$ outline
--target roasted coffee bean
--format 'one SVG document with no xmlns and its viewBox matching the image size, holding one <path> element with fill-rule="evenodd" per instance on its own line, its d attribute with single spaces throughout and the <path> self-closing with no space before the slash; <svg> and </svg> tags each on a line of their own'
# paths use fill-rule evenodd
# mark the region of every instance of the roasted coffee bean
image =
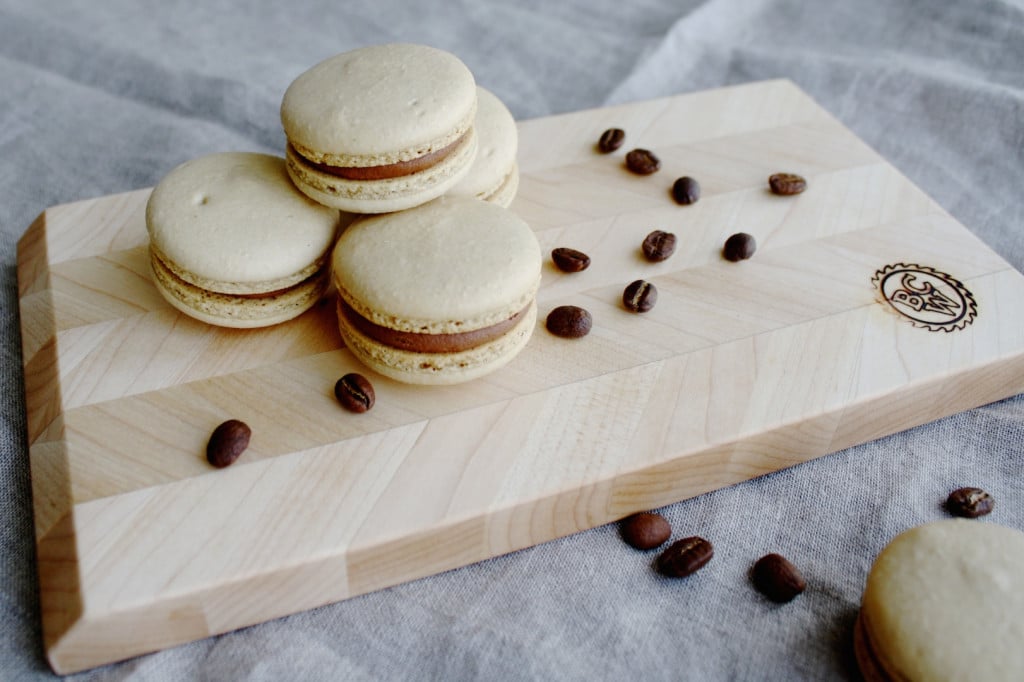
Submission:
<svg viewBox="0 0 1024 682">
<path fill-rule="evenodd" d="M 726 241 L 723 248 L 723 256 L 728 260 L 733 262 L 748 259 L 755 253 L 757 247 L 755 238 L 751 235 L 746 233 L 737 233 L 730 236 Z"/>
<path fill-rule="evenodd" d="M 632 150 L 626 154 L 626 166 L 631 172 L 642 175 L 648 175 L 652 174 L 660 169 L 660 160 L 654 153 L 649 150 L 637 148 Z"/>
<path fill-rule="evenodd" d="M 210 464 L 218 468 L 227 467 L 235 461 L 248 446 L 251 435 L 251 428 L 243 422 L 235 419 L 231 419 L 220 424 L 213 432 L 208 443 L 206 453 L 207 459 Z"/>
<path fill-rule="evenodd" d="M 580 307 L 569 305 L 557 307 L 550 312 L 546 319 L 546 327 L 552 333 L 563 338 L 580 338 L 587 335 L 590 331 L 592 326 L 592 317 L 588 311 Z"/>
<path fill-rule="evenodd" d="M 709 562 L 713 556 L 713 548 L 710 542 L 700 537 L 695 536 L 678 540 L 663 551 L 656 561 L 656 568 L 660 574 L 670 577 L 685 577 L 691 575 Z"/>
<path fill-rule="evenodd" d="M 564 247 L 554 248 L 551 254 L 552 259 L 557 268 L 563 272 L 572 273 L 584 270 L 590 265 L 590 258 L 584 253 L 574 249 Z"/>
<path fill-rule="evenodd" d="M 947 511 L 956 516 L 971 518 L 976 518 L 991 513 L 994 507 L 994 498 L 988 493 L 980 488 L 970 487 L 964 487 L 953 491 L 948 497 L 946 503 Z"/>
<path fill-rule="evenodd" d="M 636 549 L 645 550 L 656 548 L 668 540 L 671 535 L 671 527 L 667 520 L 659 514 L 648 512 L 640 512 L 632 515 L 623 520 L 620 525 L 620 534 L 625 542 Z"/>
<path fill-rule="evenodd" d="M 802 176 L 791 173 L 776 173 L 769 176 L 769 187 L 774 194 L 781 195 L 793 195 L 801 193 L 806 189 L 806 180 Z"/>
<path fill-rule="evenodd" d="M 646 236 L 642 243 L 642 250 L 645 257 L 649 260 L 654 262 L 658 262 L 666 260 L 674 254 L 676 247 L 677 240 L 675 234 L 656 229 Z"/>
<path fill-rule="evenodd" d="M 625 133 L 622 129 L 616 128 L 609 128 L 603 132 L 598 141 L 598 148 L 601 152 L 606 153 L 614 152 L 622 146 L 625 138 Z"/>
<path fill-rule="evenodd" d="M 685 205 L 693 204 L 699 200 L 701 191 L 699 183 L 692 177 L 685 176 L 677 179 L 674 183 L 672 189 L 672 194 L 674 199 L 678 204 Z"/>
<path fill-rule="evenodd" d="M 657 289 L 654 284 L 643 280 L 636 280 L 628 285 L 625 289 L 622 298 L 624 306 L 630 311 L 639 313 L 648 311 L 652 309 L 657 301 L 658 293 Z"/>
<path fill-rule="evenodd" d="M 789 602 L 806 589 L 806 582 L 800 572 L 791 562 L 781 555 L 776 553 L 771 553 L 761 558 L 754 564 L 751 577 L 754 585 L 758 590 L 771 600 L 780 603 Z"/>
<path fill-rule="evenodd" d="M 375 393 L 372 385 L 368 379 L 359 373 L 348 373 L 340 378 L 336 383 L 334 389 L 336 398 L 343 407 L 350 411 L 358 413 L 366 412 L 374 406 L 375 400 Z"/>
</svg>

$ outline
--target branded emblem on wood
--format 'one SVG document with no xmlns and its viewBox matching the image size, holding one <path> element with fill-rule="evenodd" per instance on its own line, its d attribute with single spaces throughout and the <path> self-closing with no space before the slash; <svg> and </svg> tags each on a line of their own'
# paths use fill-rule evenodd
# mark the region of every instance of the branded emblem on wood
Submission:
<svg viewBox="0 0 1024 682">
<path fill-rule="evenodd" d="M 913 264 L 898 263 L 885 266 L 876 272 L 872 280 L 885 302 L 894 310 L 916 326 L 930 330 L 947 332 L 962 329 L 971 324 L 977 315 L 977 305 L 971 292 L 959 281 L 947 274 L 930 267 Z"/>
</svg>

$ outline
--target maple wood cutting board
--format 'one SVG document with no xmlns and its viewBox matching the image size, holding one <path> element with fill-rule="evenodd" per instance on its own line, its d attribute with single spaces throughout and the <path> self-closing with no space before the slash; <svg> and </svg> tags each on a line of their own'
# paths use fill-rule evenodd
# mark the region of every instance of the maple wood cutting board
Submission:
<svg viewBox="0 0 1024 682">
<path fill-rule="evenodd" d="M 539 302 L 541 321 L 527 349 L 499 373 L 466 385 L 436 388 L 404 386 L 373 374 L 378 404 L 363 416 L 343 412 L 332 397 L 336 378 L 360 367 L 340 344 L 329 300 L 293 322 L 257 331 L 220 330 L 179 315 L 156 293 L 148 274 L 144 190 L 50 208 L 30 227 L 19 244 L 18 273 L 32 475 L 45 646 L 55 671 L 69 672 L 208 636 L 505 553 L 744 480 L 1024 390 L 1024 278 L 789 81 L 772 81 L 521 122 L 521 188 L 513 208 L 533 226 L 546 253 L 560 245 L 582 250 L 593 258 L 589 270 L 568 276 L 546 262 Z M 213 470 L 203 456 L 214 426 L 232 417 L 252 426 L 251 447 L 230 469 Z M 593 312 L 594 330 L 580 341 L 555 338 L 542 327 L 547 311 L 560 304 L 578 304 Z M 662 264 L 644 262 L 638 246 L 653 228 L 677 233 L 679 250 Z M 641 277 L 657 284 L 657 307 L 639 316 L 620 304 L 624 285 Z M 760 248 L 751 260 L 734 265 L 719 256 L 723 240 L 737 230 L 755 234 Z M 651 148 L 662 160 L 661 172 L 643 178 L 624 170 L 623 155 L 631 147 Z M 778 197 L 767 191 L 766 177 L 779 170 L 806 175 L 810 188 L 800 196 Z M 674 204 L 669 187 L 682 174 L 699 179 L 704 196 L 691 207 Z M 627 145 L 611 156 L 593 149 L 600 132 L 613 125 L 627 130 Z"/>
</svg>

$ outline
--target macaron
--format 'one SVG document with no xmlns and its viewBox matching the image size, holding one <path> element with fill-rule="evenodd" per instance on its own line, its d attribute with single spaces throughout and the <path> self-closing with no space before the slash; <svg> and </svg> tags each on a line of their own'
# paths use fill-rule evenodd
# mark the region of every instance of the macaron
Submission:
<svg viewBox="0 0 1024 682">
<path fill-rule="evenodd" d="M 342 338 L 355 357 L 380 374 L 406 383 L 438 385 L 459 383 L 481 377 L 505 365 L 527 345 L 535 326 L 537 313 L 535 299 L 541 277 L 541 250 L 530 226 L 508 209 L 476 199 L 446 196 L 412 209 L 385 215 L 360 217 L 344 231 L 333 252 L 334 282 L 338 292 L 338 323 Z"/>
<path fill-rule="evenodd" d="M 311 307 L 329 288 L 330 251 L 342 221 L 340 212 L 316 203 L 295 189 L 288 176 L 283 158 L 259 153 L 232 152 L 207 155 L 185 162 L 168 173 L 152 191 L 146 209 L 146 222 L 150 240 L 150 259 L 154 283 L 165 299 L 179 311 L 209 324 L 240 328 L 264 327 L 292 319 Z"/>
<path fill-rule="evenodd" d="M 878 556 L 869 574 L 854 635 L 854 650 L 861 671 L 866 680 L 1024 680 L 1024 532 L 985 521 L 954 519 L 924 524 L 899 534 Z"/>
<path fill-rule="evenodd" d="M 478 106 L 474 126 L 479 140 L 477 155 L 468 173 L 448 194 L 475 197 L 507 207 L 512 203 L 519 185 L 519 173 L 516 158 L 518 146 L 518 130 L 513 116 L 501 100 L 490 91 L 478 86 L 477 91 Z"/>
<path fill-rule="evenodd" d="M 455 55 L 433 47 L 411 44 L 384 44 L 353 50 L 327 59 L 298 76 L 286 90 L 279 110 L 287 142 L 286 157 L 290 176 L 301 191 L 322 204 L 355 213 L 380 213 L 408 209 L 446 193 L 468 173 L 477 152 L 477 136 L 473 127 L 477 105 L 477 91 L 472 73 Z"/>
</svg>

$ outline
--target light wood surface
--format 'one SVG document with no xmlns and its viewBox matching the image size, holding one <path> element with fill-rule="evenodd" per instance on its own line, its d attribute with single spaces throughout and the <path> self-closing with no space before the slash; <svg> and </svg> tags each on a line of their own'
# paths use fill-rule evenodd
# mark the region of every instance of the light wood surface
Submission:
<svg viewBox="0 0 1024 682">
<path fill-rule="evenodd" d="M 29 228 L 19 244 L 18 277 L 45 647 L 54 670 L 70 672 L 215 634 L 492 557 L 738 482 L 1024 390 L 1024 278 L 789 81 L 773 81 L 520 122 L 521 186 L 513 208 L 535 229 L 545 252 L 562 245 L 588 252 L 594 262 L 587 271 L 567 276 L 546 263 L 539 300 L 541 321 L 526 350 L 504 370 L 466 385 L 435 388 L 406 386 L 372 374 L 378 405 L 363 416 L 342 411 L 331 393 L 338 376 L 361 368 L 340 343 L 329 299 L 293 322 L 256 332 L 213 328 L 182 316 L 166 304 L 149 282 L 144 221 L 146 190 L 50 208 Z M 948 274 L 972 294 L 978 314 L 969 326 L 945 331 L 917 326 L 882 299 L 871 278 L 886 265 L 914 263 Z M 252 426 L 251 446 L 231 468 L 214 471 L 203 457 L 212 428 L 231 417 Z M 593 313 L 594 330 L 582 340 L 557 339 L 542 327 L 547 311 L 560 304 L 579 304 Z M 655 283 L 661 296 L 652 312 L 632 315 L 620 305 L 624 285 L 640 277 Z M 669 261 L 651 265 L 638 252 L 642 238 L 654 228 L 677 233 L 680 248 Z M 751 261 L 730 264 L 719 256 L 724 238 L 740 230 L 756 235 L 760 248 Z M 644 178 L 625 171 L 622 156 L 632 147 L 647 147 L 662 157 L 662 171 Z M 803 195 L 782 198 L 767 191 L 767 176 L 780 170 L 802 173 L 810 184 Z M 682 174 L 699 179 L 704 196 L 692 206 L 676 206 L 668 190 Z M 626 146 L 614 155 L 598 155 L 593 145 L 605 127 L 626 129 Z"/>
</svg>

